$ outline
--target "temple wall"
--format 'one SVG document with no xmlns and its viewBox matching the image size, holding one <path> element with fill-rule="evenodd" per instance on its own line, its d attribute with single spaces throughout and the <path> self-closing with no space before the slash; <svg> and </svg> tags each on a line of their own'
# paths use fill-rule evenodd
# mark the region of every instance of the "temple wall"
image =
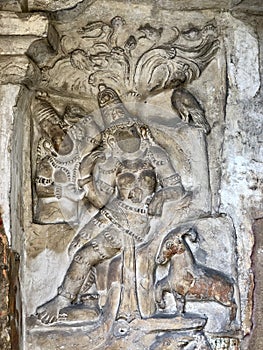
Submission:
<svg viewBox="0 0 263 350">
<path fill-rule="evenodd" d="M 218 350 L 261 349 L 263 342 L 260 327 L 262 319 L 262 238 L 262 80 L 263 8 L 260 1 L 185 1 L 60 1 L 22 0 L 18 1 L 2 1 L 0 5 L 0 136 L 1 152 L 0 165 L 1 253 L 0 288 L 5 292 L 0 301 L 0 344 L 2 349 L 36 350 L 84 348 L 89 344 L 90 349 L 144 349 L 197 348 Z"/>
</svg>

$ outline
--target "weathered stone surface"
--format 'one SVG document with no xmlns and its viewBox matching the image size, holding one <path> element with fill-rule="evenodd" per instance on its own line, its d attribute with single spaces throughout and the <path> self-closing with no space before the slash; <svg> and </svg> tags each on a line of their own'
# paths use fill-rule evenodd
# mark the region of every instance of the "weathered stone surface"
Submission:
<svg viewBox="0 0 263 350">
<path fill-rule="evenodd" d="M 0 80 L 1 84 L 10 84 L 8 83 L 16 84 L 20 84 L 24 83 L 26 85 L 32 85 L 32 82 L 38 80 L 39 73 L 39 69 L 25 56 L 20 56 L 16 55 L 14 56 L 0 56 Z"/>
<path fill-rule="evenodd" d="M 234 8 L 249 9 L 262 9 L 262 5 L 260 0 L 249 0 L 245 1 L 239 0 L 226 0 L 220 1 L 204 0 L 200 0 L 196 1 L 192 0 L 186 2 L 182 0 L 175 1 L 171 0 L 164 0 L 154 3 L 150 0 L 146 0 L 142 3 L 138 0 L 132 0 L 128 3 L 135 5 L 141 5 L 146 4 L 153 7 L 153 9 L 157 11 L 161 9 L 168 10 L 182 10 L 180 11 L 188 10 L 211 9 L 230 9 Z M 58 0 L 54 1 L 48 0 L 28 0 L 28 6 L 29 10 L 50 11 L 58 11 L 63 10 L 74 9 L 78 4 L 85 3 L 90 3 L 95 2 L 90 0 Z M 118 2 L 122 2 L 120 0 Z"/>
<path fill-rule="evenodd" d="M 234 8 L 234 10 L 238 10 L 240 14 L 241 13 L 245 14 L 246 17 L 252 19 L 251 15 L 256 15 L 254 16 L 261 15 L 262 15 L 263 9 L 261 0 L 244 0 L 242 1 L 238 1 L 238 2 Z"/>
<path fill-rule="evenodd" d="M 30 35 L 42 37 L 47 35 L 48 29 L 48 21 L 47 17 L 43 14 L 31 14 L 8 12 L 4 12 L 0 12 L 0 29 L 1 35 Z"/>
<path fill-rule="evenodd" d="M 251 230 L 255 219 L 262 217 L 261 84 L 262 66 L 260 62 L 262 25 L 250 24 L 243 12 L 248 5 L 246 1 L 226 1 L 214 4 L 210 1 L 184 3 L 180 1 L 142 2 L 105 1 L 92 3 L 88 1 L 68 2 L 30 1 L 30 10 L 52 11 L 52 30 L 35 31 L 33 23 L 30 29 L 39 40 L 33 42 L 26 56 L 1 56 L 0 61 L 2 82 L 26 85 L 19 93 L 17 87 L 9 110 L 4 114 L 12 117 L 3 129 L 13 124 L 13 141 L 10 146 L 12 161 L 7 156 L 2 163 L 12 171 L 11 202 L 11 218 L 5 213 L 5 225 L 12 224 L 11 246 L 21 254 L 22 266 L 20 277 L 23 294 L 23 316 L 21 320 L 26 333 L 20 337 L 25 349 L 77 348 L 104 349 L 139 349 L 190 348 L 240 350 L 259 348 L 253 336 L 259 337 L 256 327 L 252 332 L 253 287 L 258 295 L 257 271 L 252 269 L 251 256 L 259 229 Z M 9 35 L 15 35 L 13 44 L 2 50 L 10 55 L 17 50 L 22 54 L 30 40 L 26 26 L 20 23 Z M 255 296 L 254 324 L 259 320 L 260 302 Z M 3 181 L 4 193 L 8 194 L 11 182 Z M 17 14 L 11 14 L 12 23 L 19 23 Z M 251 3 L 252 11 L 261 6 L 255 2 Z M 24 37 L 18 38 L 20 25 Z M 9 39 L 5 36 L 1 39 L 7 44 Z M 224 13 L 219 8 L 232 9 Z M 6 212 L 10 205 L 4 202 Z"/>
<path fill-rule="evenodd" d="M 36 39 L 36 37 L 30 36 L 0 36 L 0 54 L 3 55 L 21 55 L 26 54 L 27 51 L 30 46 Z"/>
<path fill-rule="evenodd" d="M 9 261 L 9 254 L 8 241 L 6 236 L 4 230 L 2 219 L 2 210 L 0 206 L 0 286 L 1 290 L 0 301 L 1 308 L 0 315 L 0 345 L 2 350 L 11 350 L 10 333 L 11 333 L 10 328 L 10 321 L 9 317 L 10 313 L 9 304 L 9 268 L 10 270 Z"/>
<path fill-rule="evenodd" d="M 228 49 L 229 81 L 229 93 L 226 114 L 226 118 L 229 118 L 228 123 L 228 127 L 225 133 L 223 179 L 221 188 L 222 210 L 229 212 L 237 228 L 237 246 L 239 261 L 240 281 L 245 277 L 247 281 L 252 278 L 250 257 L 252 248 L 254 244 L 254 237 L 251 230 L 251 219 L 255 207 L 262 212 L 262 188 L 260 184 L 253 186 L 253 180 L 254 176 L 262 179 L 262 155 L 261 142 L 262 126 L 261 113 L 254 108 L 252 99 L 255 97 L 260 85 L 260 79 L 258 55 L 258 45 L 252 28 L 244 25 L 239 21 L 231 18 L 233 29 L 236 24 L 236 30 L 232 31 L 234 41 L 228 39 L 227 45 Z M 243 325 L 248 333 L 251 326 L 251 322 L 250 317 L 246 317 L 251 313 L 252 303 L 247 303 L 248 310 L 244 315 Z M 251 299 L 251 287 L 245 282 L 241 283 L 241 293 Z M 250 47 L 244 54 L 243 47 Z M 255 149 L 254 144 L 260 145 Z M 253 71 L 248 70 L 253 66 Z M 240 67 L 236 63 L 241 62 Z M 249 104 L 250 110 L 246 109 Z M 243 232 L 247 232 L 246 236 Z"/>
<path fill-rule="evenodd" d="M 28 6 L 29 10 L 34 10 L 51 11 L 55 11 L 68 9 L 73 8 L 77 5 L 85 0 L 36 0 L 28 0 Z M 88 1 L 91 2 L 90 0 Z"/>
<path fill-rule="evenodd" d="M 0 127 L 0 131 L 1 137 L 0 136 L 1 150 L 0 169 L 1 173 L 0 188 L 0 204 L 2 213 L 1 213 L 3 221 L 6 234 L 8 238 L 9 243 L 11 243 L 10 220 L 10 212 L 9 199 L 11 184 L 11 164 L 10 155 L 12 146 L 13 128 L 13 121 L 14 119 L 13 108 L 16 104 L 16 98 L 19 92 L 19 86 L 10 85 L 0 86 L 0 104 L 2 112 L 1 117 Z"/>
<path fill-rule="evenodd" d="M 0 11 L 9 11 L 20 12 L 22 11 L 20 1 L 18 0 L 2 0 L 0 4 Z"/>
<path fill-rule="evenodd" d="M 192 0 L 185 2 L 182 0 L 177 1 L 169 0 L 163 0 L 155 7 L 160 7 L 166 10 L 198 10 L 202 8 L 203 9 L 226 9 L 231 8 L 236 5 L 241 1 L 239 0 L 228 0 L 218 1 L 204 0 L 192 1 Z"/>
<path fill-rule="evenodd" d="M 244 348 L 251 349 L 260 349 L 263 345 L 263 335 L 261 329 L 263 310 L 262 298 L 263 292 L 263 257 L 263 245 L 262 238 L 263 226 L 263 222 L 262 218 L 260 218 L 255 220 L 253 227 L 253 232 L 256 238 L 252 258 L 252 266 L 254 274 L 254 281 L 255 285 L 253 297 L 254 297 L 253 322 L 253 326 L 250 337 L 247 338 L 245 343 Z"/>
<path fill-rule="evenodd" d="M 254 28 L 246 25 L 241 21 L 233 18 L 232 16 L 227 15 L 223 16 L 223 21 L 228 21 L 232 23 L 231 36 L 225 38 L 225 42 L 228 49 L 228 71 L 229 75 L 230 91 L 233 102 L 239 103 L 243 100 L 248 100 L 256 96 L 260 87 L 259 52 L 258 39 Z"/>
</svg>

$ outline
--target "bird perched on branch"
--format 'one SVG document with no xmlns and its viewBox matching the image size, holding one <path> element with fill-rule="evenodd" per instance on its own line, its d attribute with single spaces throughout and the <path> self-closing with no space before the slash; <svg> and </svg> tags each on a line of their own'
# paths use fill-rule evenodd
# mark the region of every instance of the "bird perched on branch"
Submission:
<svg viewBox="0 0 263 350">
<path fill-rule="evenodd" d="M 205 134 L 209 133 L 211 129 L 209 124 L 206 119 L 204 111 L 200 104 L 194 96 L 187 90 L 183 88 L 176 88 L 173 92 L 171 99 L 172 106 L 179 115 L 182 120 L 199 128 L 203 130 Z"/>
<path fill-rule="evenodd" d="M 138 31 L 142 32 L 144 34 L 144 38 L 146 38 L 152 42 L 153 42 L 154 46 L 160 39 L 163 31 L 163 27 L 157 28 L 152 27 L 149 23 L 147 23 L 143 26 L 140 26 L 138 29 Z"/>
</svg>

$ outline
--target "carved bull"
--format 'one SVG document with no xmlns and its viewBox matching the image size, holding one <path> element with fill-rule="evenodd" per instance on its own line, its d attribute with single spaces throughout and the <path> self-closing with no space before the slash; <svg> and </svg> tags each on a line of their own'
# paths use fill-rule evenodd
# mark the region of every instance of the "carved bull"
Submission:
<svg viewBox="0 0 263 350">
<path fill-rule="evenodd" d="M 230 308 L 230 320 L 233 321 L 236 317 L 237 306 L 234 297 L 234 283 L 233 279 L 219 271 L 203 266 L 197 263 L 186 241 L 186 236 L 194 243 L 197 239 L 197 232 L 191 228 L 189 229 L 176 229 L 169 232 L 164 239 L 160 246 L 156 261 L 157 265 L 164 265 L 170 262 L 169 272 L 167 276 L 160 280 L 155 285 L 155 300 L 159 308 L 165 309 L 164 293 L 168 292 L 173 294 L 175 298 L 178 312 L 185 313 L 185 304 L 186 300 L 214 301 Z"/>
</svg>

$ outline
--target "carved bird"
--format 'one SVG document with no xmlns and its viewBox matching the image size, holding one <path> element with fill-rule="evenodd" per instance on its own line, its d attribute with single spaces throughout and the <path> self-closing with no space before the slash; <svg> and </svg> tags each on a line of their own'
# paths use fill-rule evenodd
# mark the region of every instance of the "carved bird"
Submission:
<svg viewBox="0 0 263 350">
<path fill-rule="evenodd" d="M 124 19 L 123 18 L 119 16 L 114 16 L 116 17 L 112 18 L 111 23 L 112 31 L 109 37 L 109 43 L 112 48 L 118 46 L 118 37 L 123 27 L 126 23 Z"/>
<path fill-rule="evenodd" d="M 205 113 L 203 109 L 195 97 L 187 90 L 183 88 L 176 88 L 173 92 L 171 99 L 172 106 L 182 119 L 188 123 L 200 128 L 207 134 L 210 132 L 211 128 L 205 117 Z"/>
<path fill-rule="evenodd" d="M 109 36 L 112 31 L 112 27 L 101 21 L 99 21 L 95 22 L 89 23 L 79 29 L 78 32 L 81 36 L 82 38 L 91 39 L 96 39 L 103 40 L 104 38 Z"/>
<path fill-rule="evenodd" d="M 145 38 L 146 38 L 151 41 L 155 44 L 156 43 L 160 40 L 163 31 L 163 27 L 157 28 L 152 27 L 149 23 L 147 23 L 143 26 L 140 26 L 138 30 L 139 31 L 143 33 Z"/>
<path fill-rule="evenodd" d="M 127 40 L 124 45 L 124 49 L 127 55 L 128 53 L 129 57 L 131 54 L 131 50 L 134 50 L 137 44 L 137 40 L 136 39 L 132 34 Z"/>
<path fill-rule="evenodd" d="M 89 70 L 91 64 L 89 56 L 85 51 L 79 49 L 74 51 L 73 51 L 70 56 L 70 62 L 73 68 L 75 68 L 81 70 Z"/>
<path fill-rule="evenodd" d="M 185 30 L 181 32 L 182 36 L 186 39 L 192 41 L 200 39 L 202 31 L 197 28 L 191 28 L 186 30 Z"/>
</svg>

